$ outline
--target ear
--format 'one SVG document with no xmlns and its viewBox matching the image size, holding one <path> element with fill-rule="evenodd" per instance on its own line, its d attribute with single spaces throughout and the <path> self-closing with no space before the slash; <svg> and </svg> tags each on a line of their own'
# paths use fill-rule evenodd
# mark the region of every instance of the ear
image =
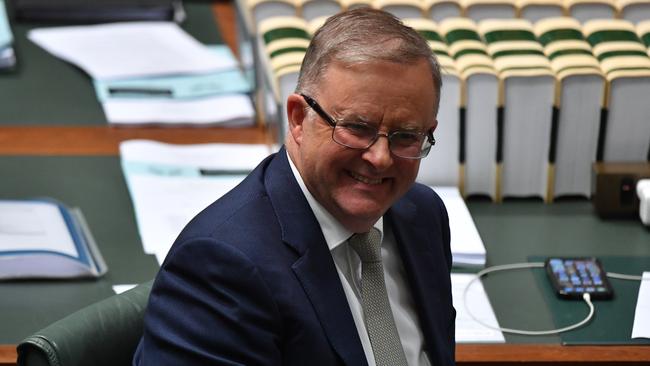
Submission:
<svg viewBox="0 0 650 366">
<path fill-rule="evenodd" d="M 435 119 L 433 124 L 432 126 L 432 130 L 434 133 L 438 125 L 438 121 L 439 120 Z"/>
<path fill-rule="evenodd" d="M 303 128 L 303 124 L 306 118 L 307 114 L 305 109 L 306 105 L 302 96 L 294 93 L 288 96 L 287 103 L 288 131 L 294 141 L 299 145 L 301 144 L 304 131 Z"/>
</svg>

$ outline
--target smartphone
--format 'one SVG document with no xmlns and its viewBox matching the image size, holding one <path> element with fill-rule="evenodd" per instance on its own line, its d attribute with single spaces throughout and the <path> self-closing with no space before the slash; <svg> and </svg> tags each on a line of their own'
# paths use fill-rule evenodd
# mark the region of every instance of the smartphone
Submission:
<svg viewBox="0 0 650 366">
<path fill-rule="evenodd" d="M 592 300 L 597 299 L 611 299 L 613 296 L 613 290 L 609 282 L 600 262 L 595 257 L 551 257 L 546 260 L 545 265 L 547 274 L 558 296 L 565 299 L 582 299 L 583 293 L 589 293 Z"/>
</svg>

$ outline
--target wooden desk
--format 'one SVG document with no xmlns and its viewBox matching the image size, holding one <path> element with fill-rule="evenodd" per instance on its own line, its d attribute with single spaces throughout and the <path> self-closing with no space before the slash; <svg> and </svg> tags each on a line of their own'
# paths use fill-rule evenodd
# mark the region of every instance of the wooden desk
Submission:
<svg viewBox="0 0 650 366">
<path fill-rule="evenodd" d="M 235 128 L 154 128 L 136 127 L 122 128 L 106 126 L 10 126 L 0 128 L 0 155 L 119 155 L 119 142 L 130 139 L 151 139 L 164 142 L 181 144 L 186 143 L 208 143 L 221 142 L 244 143 L 273 143 L 273 138 L 268 135 L 263 127 Z"/>
<path fill-rule="evenodd" d="M 605 366 L 636 365 L 640 366 L 647 365 L 650 360 L 650 348 L 643 346 L 587 346 L 567 347 L 549 344 L 534 344 L 530 345 L 518 344 L 486 345 L 472 344 L 461 344 L 456 346 L 456 359 L 458 365 L 474 366 L 521 365 L 550 366 L 556 365 L 565 366 L 578 365 L 582 366 L 591 365 Z M 0 345 L 0 366 L 15 366 L 17 357 L 14 345 Z"/>
<path fill-rule="evenodd" d="M 220 142 L 262 143 L 272 141 L 263 128 L 228 129 L 218 128 L 199 129 L 183 128 L 166 129 L 148 128 L 116 128 L 108 126 L 76 127 L 63 126 L 51 127 L 34 126 L 30 127 L 11 126 L 0 128 L 0 154 L 11 155 L 117 155 L 119 142 L 126 139 L 145 138 L 175 143 Z M 500 345 L 478 344 L 459 344 L 456 348 L 456 356 L 458 365 L 524 365 L 528 364 L 537 366 L 548 365 L 648 365 L 650 361 L 650 346 L 562 346 L 556 343 L 541 344 L 529 343 L 509 343 Z M 236 50 L 234 6 L 229 0 L 214 3 L 213 10 L 218 20 L 224 41 Z M 16 359 L 15 345 L 0 345 L 0 366 L 15 365 Z"/>
</svg>

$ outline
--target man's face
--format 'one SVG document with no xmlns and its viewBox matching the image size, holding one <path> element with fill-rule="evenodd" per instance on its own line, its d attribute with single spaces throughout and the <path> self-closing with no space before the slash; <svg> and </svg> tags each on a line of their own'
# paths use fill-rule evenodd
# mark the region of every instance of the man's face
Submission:
<svg viewBox="0 0 650 366">
<path fill-rule="evenodd" d="M 314 197 L 343 225 L 354 232 L 366 232 L 387 210 L 398 199 L 408 190 L 416 178 L 419 166 L 419 160 L 401 158 L 391 154 L 387 138 L 381 137 L 367 150 L 355 150 L 340 145 L 332 140 L 332 127 L 314 112 L 310 112 L 302 115 L 300 126 L 291 128 L 297 151 L 289 150 L 307 187 Z M 351 122 L 361 121 L 373 125 L 382 133 L 390 133 L 396 130 L 416 130 L 423 133 L 436 126 L 434 103 L 436 99 L 430 69 L 426 61 L 422 60 L 415 64 L 405 65 L 384 61 L 348 66 L 335 63 L 328 68 L 314 97 L 326 112 L 336 119 Z M 303 99 L 301 108 L 305 108 L 306 104 Z"/>
</svg>

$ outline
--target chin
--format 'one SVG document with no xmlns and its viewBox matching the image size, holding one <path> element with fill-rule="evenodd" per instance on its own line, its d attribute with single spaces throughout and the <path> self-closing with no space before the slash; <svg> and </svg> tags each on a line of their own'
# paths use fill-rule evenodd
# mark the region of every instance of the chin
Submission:
<svg viewBox="0 0 650 366">
<path fill-rule="evenodd" d="M 373 225 L 387 210 L 388 206 L 379 205 L 374 202 L 370 203 L 364 200 L 359 201 L 357 200 L 346 200 L 344 204 L 340 206 L 345 215 L 352 218 L 355 218 L 359 221 L 372 221 Z"/>
</svg>

